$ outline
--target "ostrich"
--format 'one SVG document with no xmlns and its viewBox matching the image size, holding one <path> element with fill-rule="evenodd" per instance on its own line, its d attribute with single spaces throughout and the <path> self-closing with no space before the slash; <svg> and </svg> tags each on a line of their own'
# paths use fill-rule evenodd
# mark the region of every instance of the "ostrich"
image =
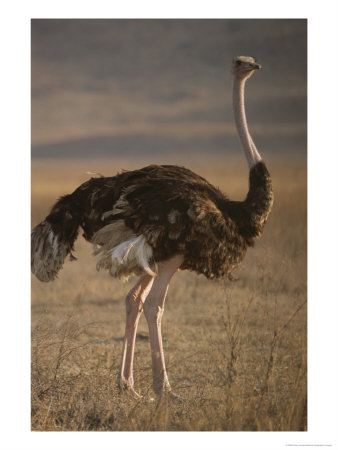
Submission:
<svg viewBox="0 0 338 450">
<path fill-rule="evenodd" d="M 233 105 L 235 121 L 239 136 L 249 167 L 249 191 L 244 201 L 231 201 L 222 192 L 200 176 L 185 168 L 173 165 L 151 165 L 138 170 L 126 171 L 111 177 L 92 178 L 81 185 L 71 194 L 60 198 L 44 221 L 34 228 L 31 237 L 31 269 L 39 280 L 47 282 L 55 279 L 68 253 L 71 260 L 76 259 L 72 254 L 74 242 L 81 226 L 84 238 L 94 244 L 94 255 L 98 256 L 97 269 L 107 269 L 112 276 L 125 280 L 132 274 L 140 276 L 139 280 L 126 297 L 126 322 L 122 358 L 119 375 L 120 386 L 139 398 L 138 393 L 134 390 L 133 369 L 133 359 L 137 327 L 140 316 L 143 310 L 148 324 L 152 359 L 153 387 L 155 394 L 171 390 L 166 370 L 162 343 L 161 326 L 165 300 L 171 278 L 178 269 L 194 271 L 211 279 L 231 278 L 231 272 L 243 259 L 247 249 L 261 233 L 272 206 L 273 196 L 270 175 L 255 146 L 248 130 L 244 104 L 244 91 L 246 81 L 260 66 L 253 57 L 239 56 L 233 59 L 232 67 L 233 79 Z"/>
</svg>

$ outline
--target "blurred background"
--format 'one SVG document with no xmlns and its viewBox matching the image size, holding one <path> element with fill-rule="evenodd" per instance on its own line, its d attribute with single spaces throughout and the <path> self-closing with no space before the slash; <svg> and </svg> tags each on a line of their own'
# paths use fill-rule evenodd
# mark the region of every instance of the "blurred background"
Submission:
<svg viewBox="0 0 338 450">
<path fill-rule="evenodd" d="M 246 96 L 249 129 L 264 157 L 283 156 L 306 157 L 307 75 L 307 20 L 261 19 L 170 20 L 114 19 L 71 19 L 61 20 L 37 19 L 32 22 L 32 158 L 140 157 L 152 155 L 157 163 L 169 157 L 186 159 L 193 155 L 231 154 L 240 150 L 233 122 L 231 100 L 231 62 L 234 55 L 254 55 L 264 69 L 250 80 Z"/>
</svg>

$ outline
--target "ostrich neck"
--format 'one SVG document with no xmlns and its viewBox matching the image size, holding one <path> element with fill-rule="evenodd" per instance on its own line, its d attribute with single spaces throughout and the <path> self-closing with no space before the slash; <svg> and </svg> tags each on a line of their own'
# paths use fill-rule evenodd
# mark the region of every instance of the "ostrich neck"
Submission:
<svg viewBox="0 0 338 450">
<path fill-rule="evenodd" d="M 233 84 L 233 103 L 234 117 L 237 129 L 242 146 L 250 169 L 252 167 L 258 162 L 261 161 L 261 157 L 258 152 L 249 133 L 247 123 L 245 111 L 244 93 L 245 91 L 245 79 L 241 80 L 235 77 Z"/>
</svg>

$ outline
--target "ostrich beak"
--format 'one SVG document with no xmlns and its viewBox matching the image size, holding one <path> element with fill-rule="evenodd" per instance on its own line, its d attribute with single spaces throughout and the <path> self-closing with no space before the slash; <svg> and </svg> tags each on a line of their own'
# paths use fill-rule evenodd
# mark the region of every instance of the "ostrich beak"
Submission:
<svg viewBox="0 0 338 450">
<path fill-rule="evenodd" d="M 262 68 L 263 67 L 259 64 L 257 63 L 253 63 L 255 64 L 252 64 L 252 68 L 255 70 L 258 70 Z"/>
</svg>

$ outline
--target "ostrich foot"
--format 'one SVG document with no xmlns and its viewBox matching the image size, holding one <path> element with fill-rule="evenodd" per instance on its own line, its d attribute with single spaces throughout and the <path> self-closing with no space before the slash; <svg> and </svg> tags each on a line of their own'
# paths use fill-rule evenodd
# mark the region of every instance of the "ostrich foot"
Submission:
<svg viewBox="0 0 338 450">
<path fill-rule="evenodd" d="M 134 388 L 129 388 L 126 390 L 129 395 L 130 395 L 135 399 L 141 399 L 144 397 L 136 391 L 135 392 Z"/>
<path fill-rule="evenodd" d="M 161 400 L 165 398 L 178 402 L 183 402 L 187 401 L 187 399 L 173 392 L 170 387 L 166 386 L 164 389 L 155 391 L 156 396 L 158 400 Z M 151 397 L 150 400 L 152 401 L 156 401 L 154 400 L 156 399 Z"/>
<path fill-rule="evenodd" d="M 121 390 L 122 391 L 126 393 L 132 397 L 136 399 L 140 399 L 144 397 L 137 392 L 136 392 L 133 386 L 134 385 L 130 383 L 125 380 L 120 380 L 118 384 L 118 385 Z"/>
</svg>

